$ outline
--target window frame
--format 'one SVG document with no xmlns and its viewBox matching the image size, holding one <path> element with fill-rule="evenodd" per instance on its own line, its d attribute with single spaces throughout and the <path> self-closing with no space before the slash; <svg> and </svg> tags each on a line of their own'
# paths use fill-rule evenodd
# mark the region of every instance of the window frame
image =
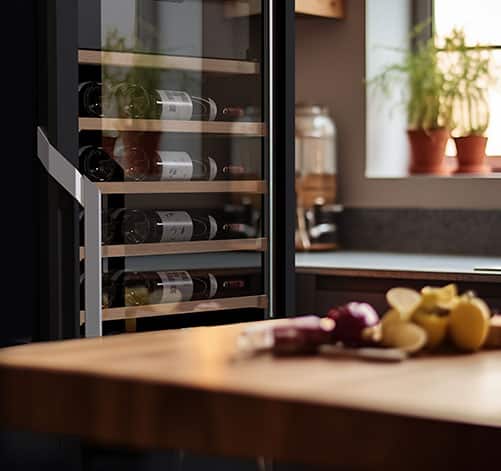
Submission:
<svg viewBox="0 0 501 471">
<path fill-rule="evenodd" d="M 358 208 L 412 208 L 501 210 L 501 173 L 484 176 L 460 175 L 449 177 L 426 175 L 411 175 L 399 177 L 368 177 L 366 173 L 368 149 L 370 144 L 367 138 L 367 104 L 368 88 L 365 84 L 361 100 L 362 123 L 361 132 L 362 142 L 341 143 L 344 155 L 339 156 L 342 178 L 340 182 L 341 194 L 344 206 Z M 361 74 L 360 83 L 366 76 L 369 45 L 373 42 L 367 35 L 368 25 L 367 4 L 369 0 L 365 0 L 362 9 L 362 47 L 364 56 L 361 70 L 357 68 L 357 72 Z M 353 89 L 346 90 L 346 93 L 356 93 L 357 85 L 353 83 Z M 416 4 L 421 0 L 412 0 Z"/>
</svg>

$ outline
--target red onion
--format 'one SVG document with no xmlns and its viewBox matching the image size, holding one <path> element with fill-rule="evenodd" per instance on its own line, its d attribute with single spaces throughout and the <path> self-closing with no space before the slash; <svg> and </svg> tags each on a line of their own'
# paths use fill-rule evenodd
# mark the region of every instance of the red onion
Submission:
<svg viewBox="0 0 501 471">
<path fill-rule="evenodd" d="M 369 343 L 373 343 L 378 338 L 378 329 L 374 329 L 379 323 L 379 316 L 373 307 L 367 303 L 350 302 L 346 305 L 331 309 L 327 314 L 330 319 L 334 320 L 335 324 L 332 337 L 334 341 L 339 341 L 350 346 L 357 346 Z"/>
<path fill-rule="evenodd" d="M 274 339 L 273 348 L 273 352 L 278 355 L 299 354 L 304 354 L 315 353 L 319 346 L 330 342 L 332 338 L 332 333 L 335 323 L 330 319 L 322 319 L 311 316 L 293 319 L 289 325 L 278 326 L 273 329 L 273 335 Z"/>
</svg>

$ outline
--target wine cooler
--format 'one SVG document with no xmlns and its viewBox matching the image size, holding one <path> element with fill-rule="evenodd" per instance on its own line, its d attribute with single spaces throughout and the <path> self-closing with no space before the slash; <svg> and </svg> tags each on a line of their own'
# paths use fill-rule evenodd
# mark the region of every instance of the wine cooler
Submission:
<svg viewBox="0 0 501 471">
<path fill-rule="evenodd" d="M 42 196 L 39 203 L 44 222 L 40 237 L 49 247 L 40 260 L 40 339 L 52 339 L 263 319 L 294 314 L 294 86 L 293 43 L 294 1 L 275 0 L 43 0 L 39 7 L 39 98 L 38 157 L 42 163 L 39 179 Z"/>
</svg>

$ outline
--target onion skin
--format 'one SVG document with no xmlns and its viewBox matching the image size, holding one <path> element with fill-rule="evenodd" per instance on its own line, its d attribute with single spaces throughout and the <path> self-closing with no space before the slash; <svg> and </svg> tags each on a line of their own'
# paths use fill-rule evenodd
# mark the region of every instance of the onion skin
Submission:
<svg viewBox="0 0 501 471">
<path fill-rule="evenodd" d="M 317 318 L 313 321 L 307 318 L 293 320 L 292 325 L 282 326 L 278 326 L 273 329 L 274 344 L 272 352 L 276 355 L 314 354 L 320 345 L 330 343 L 332 339 L 332 334 L 335 324 L 329 320 Z"/>
<path fill-rule="evenodd" d="M 370 304 L 366 303 L 351 302 L 347 304 L 332 309 L 328 312 L 327 316 L 335 322 L 335 327 L 332 333 L 332 340 L 336 342 L 341 342 L 348 346 L 360 346 L 369 344 L 374 342 L 366 334 L 371 328 L 375 328 L 380 322 L 378 314 Z"/>
</svg>

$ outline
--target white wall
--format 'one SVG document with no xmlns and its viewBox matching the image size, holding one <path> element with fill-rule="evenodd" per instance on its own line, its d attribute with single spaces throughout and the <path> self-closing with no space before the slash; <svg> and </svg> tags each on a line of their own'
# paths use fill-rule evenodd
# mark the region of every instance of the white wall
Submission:
<svg viewBox="0 0 501 471">
<path fill-rule="evenodd" d="M 401 99 L 406 90 L 406 85 L 403 81 L 392 86 L 391 95 L 386 95 L 381 91 L 369 85 L 367 93 L 367 131 L 366 176 L 371 177 L 395 177 L 407 175 L 409 157 L 407 137 L 405 132 L 407 125 L 406 111 Z M 366 75 L 369 80 L 382 72 L 387 65 L 402 61 L 403 53 L 394 48 L 406 49 L 409 45 L 409 32 L 411 28 L 411 9 L 410 0 L 366 0 Z"/>
</svg>

